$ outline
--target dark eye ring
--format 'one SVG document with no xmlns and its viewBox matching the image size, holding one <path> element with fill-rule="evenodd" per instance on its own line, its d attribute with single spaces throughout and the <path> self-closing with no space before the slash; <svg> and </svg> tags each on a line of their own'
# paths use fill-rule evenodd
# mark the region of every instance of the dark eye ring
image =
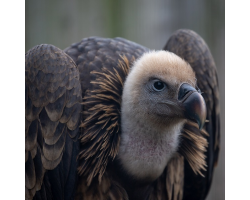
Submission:
<svg viewBox="0 0 250 200">
<path fill-rule="evenodd" d="M 153 89 L 156 91 L 161 91 L 165 89 L 166 85 L 164 82 L 158 80 L 156 81 L 155 81 L 153 85 Z"/>
</svg>

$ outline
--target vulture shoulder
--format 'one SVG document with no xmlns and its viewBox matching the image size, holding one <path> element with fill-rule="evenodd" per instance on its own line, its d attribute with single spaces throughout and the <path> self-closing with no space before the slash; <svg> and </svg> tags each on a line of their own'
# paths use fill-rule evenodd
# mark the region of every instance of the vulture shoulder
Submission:
<svg viewBox="0 0 250 200">
<path fill-rule="evenodd" d="M 200 89 L 207 106 L 207 122 L 201 131 L 195 122 L 188 120 L 182 128 L 179 137 L 178 148 L 171 158 L 160 176 L 154 181 L 139 181 L 124 170 L 118 156 L 122 139 L 121 112 L 124 85 L 133 66 L 150 50 L 147 48 L 122 38 L 111 39 L 96 37 L 85 38 L 78 43 L 73 44 L 63 51 L 52 45 L 39 45 L 28 51 L 25 56 L 25 86 L 26 90 L 25 119 L 25 179 L 26 199 L 179 199 L 204 199 L 210 187 L 214 167 L 218 159 L 219 143 L 219 108 L 217 75 L 213 59 L 205 42 L 194 32 L 187 30 L 180 30 L 173 34 L 163 49 L 174 53 L 186 61 L 184 68 L 189 70 L 189 63 L 197 77 L 197 84 L 192 86 Z M 170 86 L 171 91 L 176 87 L 180 86 Z M 172 54 L 165 54 L 173 58 Z M 185 77 L 184 72 L 180 73 Z M 173 90 L 173 95 L 177 95 Z"/>
</svg>

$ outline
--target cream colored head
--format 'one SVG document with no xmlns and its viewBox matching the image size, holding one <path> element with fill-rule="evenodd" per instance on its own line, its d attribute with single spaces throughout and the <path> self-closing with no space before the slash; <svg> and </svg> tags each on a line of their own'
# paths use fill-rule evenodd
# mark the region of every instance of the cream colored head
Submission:
<svg viewBox="0 0 250 200">
<path fill-rule="evenodd" d="M 183 110 L 179 107 L 178 96 L 178 92 L 180 87 L 183 83 L 187 83 L 195 88 L 196 81 L 195 74 L 189 64 L 175 54 L 165 51 L 153 51 L 145 54 L 135 62 L 125 82 L 122 96 L 121 115 L 121 125 L 122 131 L 120 149 L 118 154 L 118 158 L 127 172 L 132 175 L 140 179 L 154 180 L 161 174 L 166 166 L 168 161 L 177 150 L 179 142 L 179 135 L 186 120 L 183 114 Z M 164 84 L 163 88 L 157 87 L 156 89 L 157 84 Z"/>
<path fill-rule="evenodd" d="M 173 53 L 161 50 L 163 51 L 153 51 L 145 54 L 139 59 L 135 62 L 125 82 L 122 99 L 122 112 L 127 112 L 129 109 L 132 112 L 137 112 L 148 116 L 150 120 L 154 119 L 160 122 L 163 114 L 165 116 L 164 120 L 176 116 L 176 114 L 180 115 L 178 111 L 178 107 L 174 106 L 174 110 L 175 111 L 171 110 L 173 104 L 177 104 L 178 103 L 177 99 L 180 86 L 184 83 L 187 83 L 194 87 L 195 87 L 196 81 L 195 74 L 190 65 L 182 59 Z M 166 87 L 161 91 L 155 91 L 154 86 L 156 81 L 163 82 Z M 157 115 L 161 117 L 157 119 Z"/>
</svg>

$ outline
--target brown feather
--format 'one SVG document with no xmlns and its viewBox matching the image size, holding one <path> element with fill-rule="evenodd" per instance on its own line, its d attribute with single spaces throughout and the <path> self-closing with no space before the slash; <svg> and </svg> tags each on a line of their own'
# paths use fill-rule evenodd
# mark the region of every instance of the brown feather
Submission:
<svg viewBox="0 0 250 200">
<path fill-rule="evenodd" d="M 171 199 L 176 200 L 181 200 L 183 196 L 184 175 L 184 159 L 181 155 L 177 154 L 169 161 L 167 168 L 166 177 L 166 189 L 168 197 L 169 200 Z"/>
<path fill-rule="evenodd" d="M 78 200 L 83 200 L 81 199 L 87 200 L 91 200 L 95 199 L 102 200 L 108 200 L 106 199 L 113 200 L 128 200 L 128 196 L 126 192 L 123 187 L 119 184 L 111 179 L 110 180 L 110 176 L 111 175 L 106 172 L 102 177 L 102 181 L 100 182 L 95 179 L 94 179 L 90 185 L 88 185 L 86 180 L 85 179 L 81 179 L 78 183 L 75 199 Z"/>
<path fill-rule="evenodd" d="M 201 174 L 199 175 L 203 176 L 201 170 L 206 170 L 206 164 L 205 157 L 206 148 L 208 145 L 207 139 L 204 137 L 209 135 L 208 134 L 203 128 L 201 131 L 197 131 L 199 130 L 198 124 L 190 121 L 188 121 L 185 125 L 182 131 L 181 138 L 181 142 L 180 146 L 179 151 L 185 158 L 188 162 L 193 170 L 195 174 Z"/>
</svg>

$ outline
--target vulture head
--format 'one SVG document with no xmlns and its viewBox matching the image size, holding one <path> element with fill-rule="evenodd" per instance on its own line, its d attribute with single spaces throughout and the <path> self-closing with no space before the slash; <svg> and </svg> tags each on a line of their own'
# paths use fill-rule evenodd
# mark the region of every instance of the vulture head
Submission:
<svg viewBox="0 0 250 200">
<path fill-rule="evenodd" d="M 196 78 L 194 72 L 189 64 L 173 53 L 165 51 L 154 51 L 145 54 L 135 62 L 125 81 L 122 97 L 121 110 L 121 130 L 122 128 L 120 147 L 117 158 L 126 173 L 131 176 L 136 180 L 140 180 L 148 182 L 154 181 L 162 174 L 170 159 L 178 149 L 180 134 L 186 120 L 191 120 L 198 123 L 200 129 L 203 127 L 206 116 L 206 107 L 204 99 L 199 92 L 195 89 L 196 85 Z"/>
</svg>

